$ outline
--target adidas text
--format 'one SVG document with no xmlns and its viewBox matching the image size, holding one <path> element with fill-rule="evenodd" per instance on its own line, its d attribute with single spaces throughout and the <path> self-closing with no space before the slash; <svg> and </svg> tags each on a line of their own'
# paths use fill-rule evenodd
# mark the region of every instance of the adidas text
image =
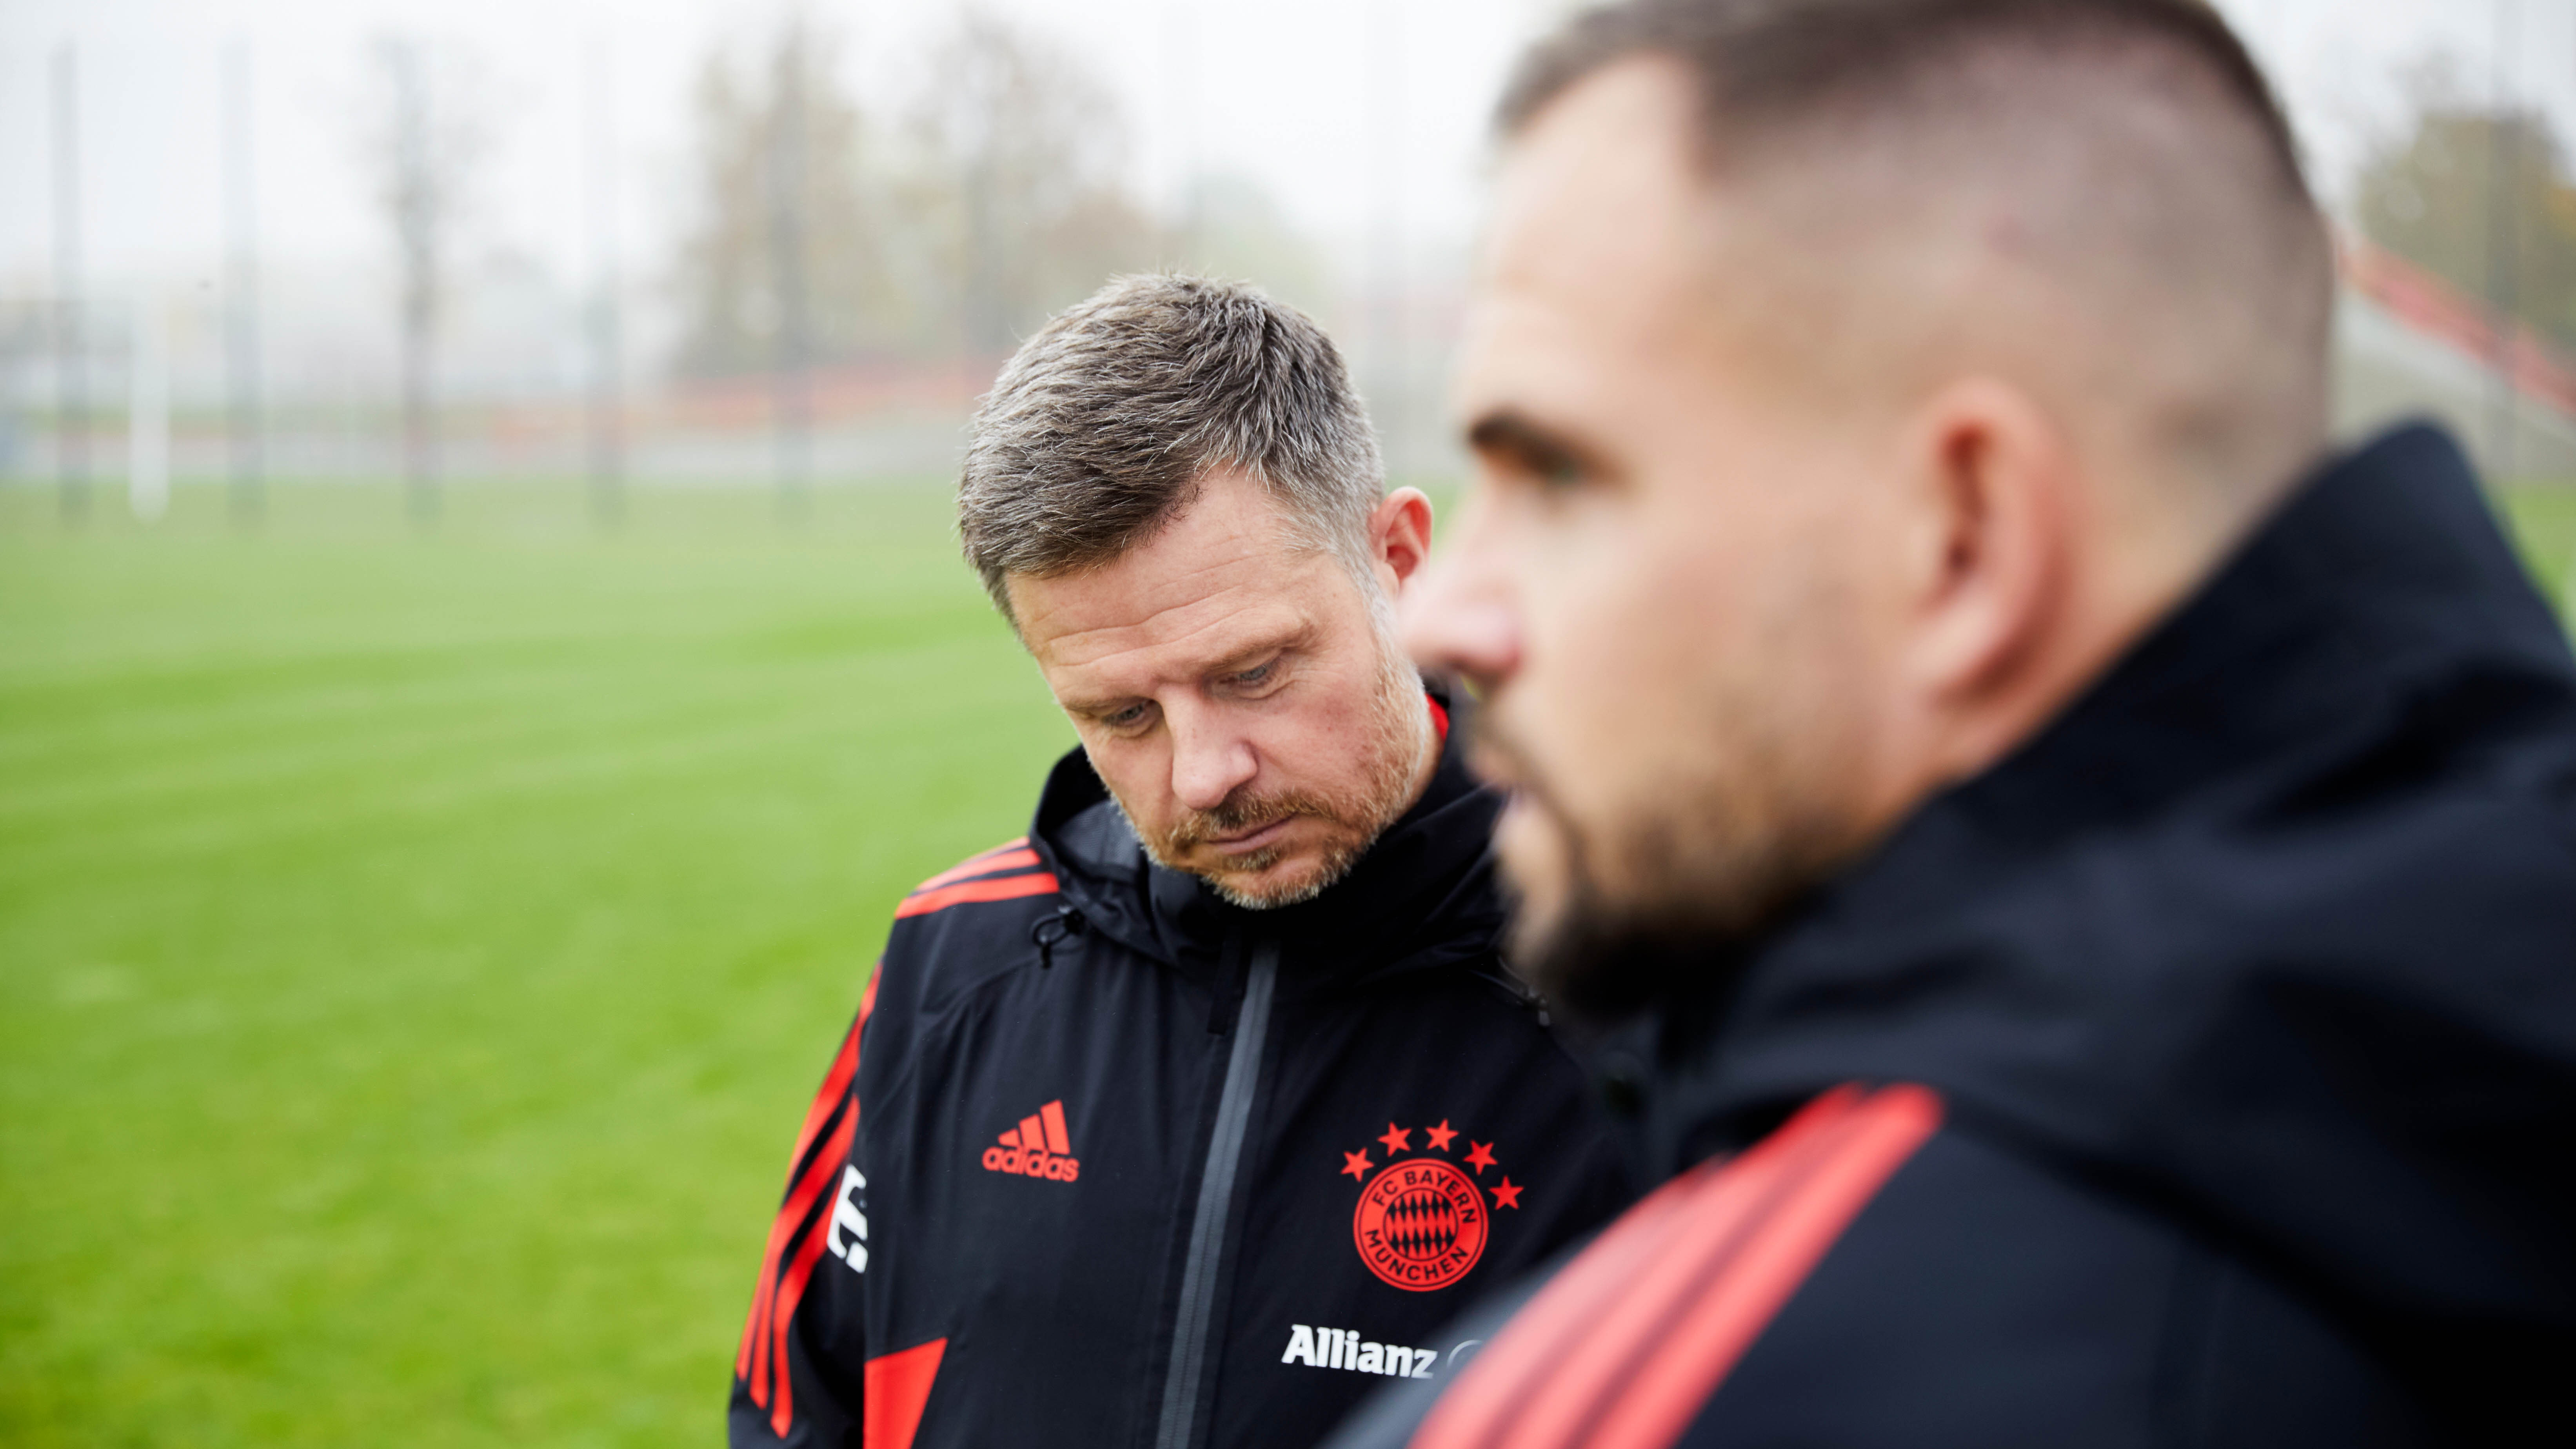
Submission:
<svg viewBox="0 0 2576 1449">
<path fill-rule="evenodd" d="M 1365 1341 L 1353 1330 L 1292 1325 L 1292 1334 L 1280 1362 L 1412 1378 L 1430 1378 L 1439 1358 L 1438 1351 Z"/>
<path fill-rule="evenodd" d="M 1069 1129 L 1060 1099 L 1046 1103 L 1038 1112 L 1001 1134 L 997 1145 L 984 1148 L 980 1161 L 986 1170 L 1070 1183 L 1078 1179 L 1079 1161 L 1071 1155 Z"/>
</svg>

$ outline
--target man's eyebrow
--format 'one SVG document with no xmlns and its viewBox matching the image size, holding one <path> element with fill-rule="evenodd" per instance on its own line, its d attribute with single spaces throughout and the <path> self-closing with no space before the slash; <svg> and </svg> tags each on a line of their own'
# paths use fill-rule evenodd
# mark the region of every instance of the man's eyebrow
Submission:
<svg viewBox="0 0 2576 1449">
<path fill-rule="evenodd" d="M 1545 474 L 1569 468 L 1599 471 L 1602 463 L 1597 453 L 1585 443 L 1547 425 L 1508 405 L 1479 415 L 1465 431 L 1465 441 L 1474 452 L 1508 458 L 1533 472 Z"/>
<path fill-rule="evenodd" d="M 1290 628 L 1258 638 L 1233 649 L 1210 664 L 1204 672 L 1210 674 L 1227 674 L 1254 665 L 1267 657 L 1283 653 L 1309 643 L 1315 631 L 1312 620 L 1300 620 Z"/>
<path fill-rule="evenodd" d="M 1235 645 L 1197 669 L 1201 677 L 1225 675 L 1312 643 L 1317 628 L 1311 619 L 1301 619 L 1288 627 Z M 1114 713 L 1143 697 L 1133 695 L 1108 695 L 1071 700 L 1059 699 L 1059 706 L 1068 712 L 1096 717 Z"/>
<path fill-rule="evenodd" d="M 1102 718 L 1116 713 L 1140 701 L 1138 696 L 1105 696 L 1103 697 L 1059 701 L 1060 707 L 1068 713 L 1094 718 Z"/>
</svg>

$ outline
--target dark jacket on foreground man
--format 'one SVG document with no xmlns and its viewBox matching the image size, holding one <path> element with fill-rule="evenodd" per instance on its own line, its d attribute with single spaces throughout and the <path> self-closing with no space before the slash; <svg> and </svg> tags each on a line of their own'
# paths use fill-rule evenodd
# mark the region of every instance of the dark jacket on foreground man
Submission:
<svg viewBox="0 0 2576 1449">
<path fill-rule="evenodd" d="M 2576 1440 L 2567 1386 L 2576 1354 L 2576 666 L 2446 438 L 2416 428 L 2392 435 L 2316 477 L 2219 575 L 2045 732 L 1995 768 L 1948 791 L 1740 961 L 1710 964 L 1607 1059 L 1632 1092 L 1634 1147 L 1661 1188 L 1531 1297 L 1526 1288 L 1462 1329 L 1483 1338 L 1511 1305 L 1527 1307 L 1456 1375 L 1390 1396 L 1342 1444 L 1627 1449 L 1688 1445 L 2354 1445 Z"/>
<path fill-rule="evenodd" d="M 1079 751 L 1057 765 L 1030 835 L 935 878 L 907 898 L 855 1024 L 804 1125 L 737 1360 L 730 1421 L 733 1445 L 1205 1446 L 1311 1444 L 1389 1377 L 1428 1377 L 1457 1344 L 1440 1331 L 1474 1295 L 1508 1282 L 1605 1219 L 1623 1202 L 1615 1148 L 1591 1109 L 1581 1070 L 1494 956 L 1502 916 L 1487 849 L 1498 801 L 1474 784 L 1451 748 L 1422 798 L 1343 879 L 1308 904 L 1254 913 L 1223 904 L 1194 878 L 1150 865 Z"/>
</svg>

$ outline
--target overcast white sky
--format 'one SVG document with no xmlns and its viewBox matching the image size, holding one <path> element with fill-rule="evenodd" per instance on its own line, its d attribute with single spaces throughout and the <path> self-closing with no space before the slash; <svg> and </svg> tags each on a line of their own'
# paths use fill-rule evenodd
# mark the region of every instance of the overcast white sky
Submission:
<svg viewBox="0 0 2576 1449">
<path fill-rule="evenodd" d="M 684 198 L 686 85 L 709 46 L 761 31 L 784 0 L 48 0 L 0 2 L 0 289 L 24 295 L 46 286 L 53 219 L 47 67 L 65 40 L 79 47 L 87 270 L 100 285 L 141 272 L 208 274 L 222 239 L 220 102 L 223 46 L 238 37 L 255 56 L 259 223 L 270 266 L 370 263 L 388 250 L 381 220 L 368 206 L 351 135 L 369 34 L 397 27 L 472 48 L 486 60 L 509 104 L 479 226 L 484 242 L 537 254 L 568 277 L 580 275 L 583 51 L 604 41 L 612 56 L 624 237 L 632 271 L 649 274 L 664 251 Z M 1343 249 L 1394 220 L 1415 246 L 1461 241 L 1475 225 L 1483 116 L 1512 53 L 1565 5 L 1553 0 L 992 0 L 991 5 L 1087 56 L 1125 102 L 1136 186 L 1159 200 L 1192 170 L 1231 169 L 1260 179 L 1308 231 Z M 2400 109 L 2394 78 L 2413 57 L 2447 49 L 2477 87 L 2487 86 L 2502 15 L 2510 88 L 2549 107 L 2563 135 L 2576 134 L 2576 0 L 2231 0 L 2224 5 L 2274 73 L 2328 185 L 2347 175 L 2372 125 L 2391 125 Z M 904 58 L 956 11 L 956 0 L 816 0 L 852 40 L 854 80 L 874 96 L 900 90 Z"/>
<path fill-rule="evenodd" d="M 254 52 L 260 229 L 274 258 L 345 259 L 384 251 L 383 223 L 368 205 L 351 133 L 370 34 L 395 28 L 463 43 L 484 57 L 506 102 L 506 123 L 489 174 L 481 231 L 570 268 L 581 255 L 584 50 L 604 41 L 611 57 L 625 237 L 641 262 L 656 255 L 685 202 L 686 88 L 709 47 L 759 33 L 781 6 L 690 0 L 219 0 L 13 0 L 0 8 L 0 278 L 17 290 L 43 285 L 53 237 L 48 66 L 65 39 L 79 46 L 86 253 L 97 276 L 210 263 L 222 238 L 220 121 L 223 47 L 237 36 Z M 1160 200 L 1191 170 L 1235 169 L 1258 177 L 1311 232 L 1355 237 L 1396 196 L 1409 232 L 1463 234 L 1474 214 L 1475 157 L 1483 110 L 1514 48 L 1550 10 L 1550 0 L 1301 0 L 1297 3 L 1177 3 L 1171 0 L 998 0 L 988 6 L 1076 49 L 1118 93 L 1128 118 L 1130 164 L 1139 192 Z M 890 4 L 815 3 L 849 38 L 854 82 L 867 94 L 889 97 L 904 85 L 903 64 L 958 7 L 950 0 Z"/>
</svg>

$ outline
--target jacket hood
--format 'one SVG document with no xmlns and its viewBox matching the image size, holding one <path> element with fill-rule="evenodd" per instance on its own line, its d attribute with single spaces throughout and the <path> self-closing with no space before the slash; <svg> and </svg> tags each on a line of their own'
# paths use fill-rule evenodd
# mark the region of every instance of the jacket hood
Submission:
<svg viewBox="0 0 2576 1449">
<path fill-rule="evenodd" d="M 1211 969 L 1227 936 L 1272 936 L 1294 945 L 1298 980 L 1362 983 L 1378 977 L 1491 958 L 1506 918 L 1494 876 L 1490 840 L 1502 800 L 1472 777 L 1463 759 L 1463 728 L 1445 731 L 1438 765 L 1421 798 L 1373 844 L 1345 877 L 1308 903 L 1255 912 L 1224 903 L 1199 878 L 1152 863 L 1079 747 L 1060 758 L 1048 778 L 1031 831 L 1031 844 L 1052 867 L 1068 908 L 1081 915 L 1084 929 L 1098 931 L 1148 958 L 1194 972 Z M 1459 708 L 1447 686 L 1434 682 L 1429 690 L 1445 711 Z"/>
<path fill-rule="evenodd" d="M 1638 1149 L 1657 1176 L 1764 1131 L 1784 1107 L 1844 1080 L 1914 1080 L 1942 1093 L 1951 1121 L 2172 1215 L 2190 1230 L 2246 1254 L 2398 1353 L 2507 1362 L 2540 1335 L 2566 1347 L 2576 1331 L 2576 674 L 2565 638 L 2499 533 L 2462 456 L 2440 432 L 2411 426 L 2320 469 L 2217 575 L 2041 734 L 1999 765 L 1929 801 L 1876 852 L 1767 937 L 1710 969 L 1612 1041 L 1604 1063 L 1636 1083 Z"/>
</svg>

